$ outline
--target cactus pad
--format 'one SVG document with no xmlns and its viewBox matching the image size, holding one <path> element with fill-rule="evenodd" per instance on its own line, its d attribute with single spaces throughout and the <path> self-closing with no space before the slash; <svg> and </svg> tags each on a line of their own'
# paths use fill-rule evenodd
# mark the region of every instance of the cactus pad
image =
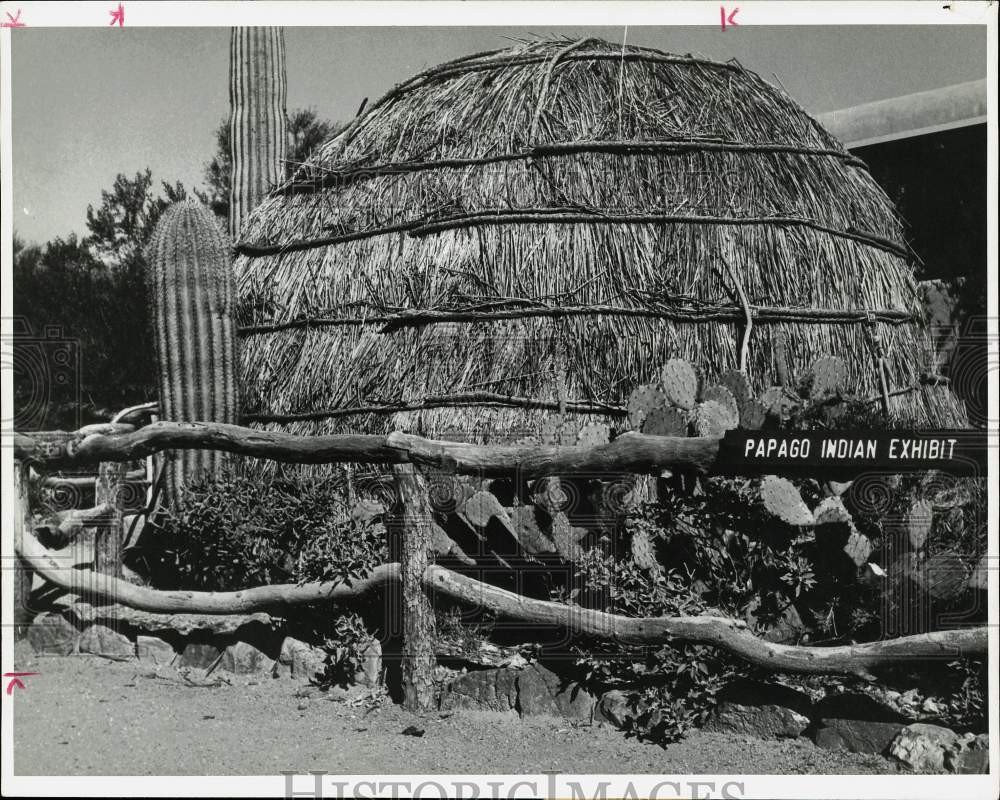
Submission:
<svg viewBox="0 0 1000 800">
<path fill-rule="evenodd" d="M 811 369 L 811 378 L 810 399 L 815 401 L 822 400 L 841 394 L 844 388 L 847 374 L 846 363 L 838 356 L 824 356 L 814 362 Z"/>
<path fill-rule="evenodd" d="M 541 424 L 538 437 L 544 445 L 553 445 L 558 444 L 560 431 L 563 421 L 561 415 L 552 415 L 545 417 Z"/>
<path fill-rule="evenodd" d="M 565 420 L 559 428 L 557 434 L 556 443 L 560 446 L 575 446 L 577 443 L 580 427 L 579 423 L 574 420 Z"/>
<path fill-rule="evenodd" d="M 713 401 L 718 403 L 727 409 L 733 421 L 733 428 L 738 424 L 740 411 L 740 406 L 737 399 L 729 389 L 721 385 L 716 384 L 707 388 L 703 393 L 702 399 L 704 402 Z"/>
<path fill-rule="evenodd" d="M 663 406 L 650 414 L 645 420 L 641 430 L 645 434 L 664 436 L 682 437 L 687 435 L 688 424 L 686 416 L 675 408 L 668 406 Z"/>
<path fill-rule="evenodd" d="M 873 551 L 873 547 L 868 537 L 860 533 L 856 530 L 853 530 L 842 550 L 852 559 L 856 566 L 860 567 L 867 563 L 868 559 Z"/>
<path fill-rule="evenodd" d="M 921 564 L 924 578 L 922 582 L 924 589 L 933 597 L 940 600 L 949 600 L 955 598 L 965 590 L 969 581 L 969 577 L 962 559 L 952 552 L 944 552 L 931 557 Z"/>
<path fill-rule="evenodd" d="M 535 506 L 547 512 L 550 516 L 554 516 L 562 510 L 569 504 L 571 497 L 558 477 L 551 476 L 540 478 L 535 481 L 531 488 L 531 495 Z"/>
<path fill-rule="evenodd" d="M 632 560 L 639 568 L 651 573 L 662 573 L 662 567 L 656 557 L 653 543 L 647 531 L 636 526 L 632 531 L 631 548 L 631 554 Z"/>
<path fill-rule="evenodd" d="M 735 428 L 738 423 L 737 415 L 729 408 L 714 400 L 706 400 L 696 406 L 694 414 L 694 425 L 698 436 L 709 437 L 722 437 L 726 431 Z"/>
<path fill-rule="evenodd" d="M 560 512 L 552 517 L 551 536 L 557 553 L 566 561 L 573 562 L 580 560 L 583 555 L 583 549 L 578 542 L 581 529 L 575 528 L 571 525 L 566 515 Z"/>
<path fill-rule="evenodd" d="M 667 405 L 667 397 L 659 387 L 653 384 L 639 386 L 630 393 L 628 404 L 628 416 L 630 425 L 633 430 L 638 431 L 642 429 L 644 420 L 653 411 Z"/>
<path fill-rule="evenodd" d="M 792 526 L 810 526 L 815 524 L 815 518 L 802 499 L 798 490 L 789 480 L 772 475 L 768 475 L 763 478 L 760 491 L 765 508 L 773 515 Z"/>
<path fill-rule="evenodd" d="M 751 389 L 746 376 L 742 371 L 730 369 L 720 373 L 717 384 L 728 389 L 737 402 L 738 407 L 742 408 L 751 398 Z M 708 399 L 708 392 L 706 391 L 706 399 Z"/>
<path fill-rule="evenodd" d="M 500 504 L 498 499 L 490 492 L 480 490 L 471 495 L 457 511 L 464 520 L 474 527 L 480 529 L 485 528 L 493 517 L 497 517 L 503 520 L 508 520 L 506 509 Z"/>
<path fill-rule="evenodd" d="M 669 359 L 661 370 L 661 386 L 669 402 L 681 409 L 690 410 L 694 408 L 697 399 L 698 387 L 698 380 L 696 371 L 690 363 L 682 359 Z"/>
<path fill-rule="evenodd" d="M 832 496 L 824 499 L 816 508 L 813 513 L 816 525 L 847 524 L 853 526 L 853 521 L 850 513 L 844 505 L 843 501 L 838 496 Z"/>
<path fill-rule="evenodd" d="M 924 500 L 920 500 L 913 503 L 908 513 L 907 522 L 909 542 L 913 550 L 920 550 L 924 545 L 932 525 L 933 515 L 933 508 L 930 503 Z"/>
<path fill-rule="evenodd" d="M 795 401 L 783 387 L 772 387 L 765 391 L 761 398 L 761 403 L 767 416 L 780 420 L 787 420 L 795 406 Z"/>
<path fill-rule="evenodd" d="M 601 423 L 590 423 L 582 427 L 577 436 L 577 444 L 588 447 L 592 447 L 610 443 L 610 430 L 608 425 Z"/>
<path fill-rule="evenodd" d="M 766 420 L 766 414 L 764 406 L 755 400 L 750 399 L 740 408 L 740 427 L 746 430 L 758 430 L 762 428 Z"/>
<path fill-rule="evenodd" d="M 535 508 L 532 504 L 512 508 L 508 511 L 520 547 L 527 553 L 533 555 L 556 552 L 555 546 L 550 537 L 544 533 Z"/>
</svg>

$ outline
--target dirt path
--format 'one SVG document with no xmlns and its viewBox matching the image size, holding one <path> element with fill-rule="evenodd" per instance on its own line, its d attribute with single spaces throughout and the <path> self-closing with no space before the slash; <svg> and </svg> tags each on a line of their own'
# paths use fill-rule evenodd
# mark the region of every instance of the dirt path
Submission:
<svg viewBox="0 0 1000 800">
<path fill-rule="evenodd" d="M 42 673 L 28 679 L 28 690 L 15 693 L 14 771 L 19 775 L 274 775 L 282 771 L 324 770 L 331 774 L 471 773 L 488 774 L 538 773 L 549 770 L 565 773 L 745 774 L 810 773 L 887 773 L 896 769 L 881 757 L 828 752 L 802 740 L 765 742 L 744 737 L 697 733 L 665 749 L 626 738 L 619 731 L 604 726 L 573 726 L 564 720 L 536 718 L 525 720 L 488 713 L 458 712 L 444 718 L 439 714 L 419 718 L 389 704 L 367 712 L 319 693 L 306 700 L 295 695 L 302 686 L 289 681 L 268 680 L 259 684 L 202 688 L 143 674 L 145 667 L 86 656 L 30 659 L 20 655 L 17 668 Z M 404 736 L 401 731 L 412 724 L 426 730 L 423 737 Z"/>
</svg>

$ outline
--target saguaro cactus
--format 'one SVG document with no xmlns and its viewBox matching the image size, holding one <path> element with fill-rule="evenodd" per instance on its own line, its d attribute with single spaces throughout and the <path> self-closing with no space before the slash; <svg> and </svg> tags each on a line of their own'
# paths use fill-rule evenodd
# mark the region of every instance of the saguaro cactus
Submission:
<svg viewBox="0 0 1000 800">
<path fill-rule="evenodd" d="M 283 28 L 233 27 L 231 35 L 230 58 L 230 134 L 232 165 L 230 196 L 229 233 L 232 241 L 236 241 L 246 217 L 261 202 L 268 190 L 282 180 L 287 144 L 285 51 Z"/>
<path fill-rule="evenodd" d="M 147 250 L 149 290 L 152 305 L 159 373 L 160 418 L 171 421 L 206 421 L 236 423 L 238 415 L 236 340 L 233 319 L 234 292 L 229 243 L 212 213 L 196 200 L 184 200 L 167 208 L 158 223 Z M 170 454 L 167 464 L 166 501 L 175 505 L 180 488 L 198 473 L 216 472 L 221 465 L 222 454 L 212 451 L 186 451 Z"/>
</svg>

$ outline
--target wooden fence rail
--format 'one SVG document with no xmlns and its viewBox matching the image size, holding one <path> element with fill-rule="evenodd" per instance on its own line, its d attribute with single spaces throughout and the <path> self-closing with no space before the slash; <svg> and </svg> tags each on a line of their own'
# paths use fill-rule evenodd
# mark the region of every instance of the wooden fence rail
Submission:
<svg viewBox="0 0 1000 800">
<path fill-rule="evenodd" d="M 658 474 L 666 469 L 712 474 L 719 465 L 720 437 L 666 437 L 627 432 L 607 444 L 592 446 L 478 445 L 432 440 L 406 434 L 299 436 L 218 423 L 155 422 L 132 432 L 49 432 L 14 435 L 15 459 L 40 471 L 98 463 L 107 482 L 96 503 L 113 508 L 117 519 L 122 515 L 118 493 L 125 471 L 111 467 L 169 449 L 210 449 L 285 462 L 310 464 L 344 462 L 392 465 L 402 512 L 398 517 L 404 563 L 379 566 L 366 579 L 336 584 L 273 585 L 226 593 L 157 590 L 125 582 L 111 560 L 115 545 L 104 536 L 98 575 L 63 562 L 35 539 L 28 524 L 14 544 L 19 560 L 51 582 L 71 592 L 90 594 L 147 611 L 174 613 L 237 613 L 349 598 L 399 580 L 403 584 L 405 704 L 413 710 L 426 710 L 431 702 L 434 659 L 430 595 L 441 595 L 486 607 L 507 618 L 537 624 L 560 626 L 573 633 L 635 644 L 663 643 L 671 640 L 707 644 L 727 650 L 759 666 L 778 671 L 854 675 L 870 679 L 872 667 L 905 659 L 983 655 L 988 647 L 987 627 L 960 629 L 840 647 L 806 647 L 772 644 L 752 634 L 741 621 L 718 616 L 630 618 L 522 596 L 429 563 L 429 513 L 423 470 L 492 477 L 517 474 L 526 479 L 563 474 Z"/>
<path fill-rule="evenodd" d="M 290 463 L 316 464 L 342 462 L 383 464 L 408 463 L 466 474 L 496 477 L 518 472 L 526 478 L 577 472 L 657 473 L 667 468 L 688 469 L 709 474 L 718 455 L 720 439 L 713 437 L 666 437 L 627 432 L 608 444 L 587 447 L 528 444 L 498 445 L 477 445 L 426 439 L 408 434 L 300 436 L 218 423 L 156 422 L 131 433 L 111 435 L 70 432 L 50 432 L 14 435 L 15 458 L 30 463 L 41 470 L 107 462 L 133 461 L 167 449 L 210 449 Z"/>
<path fill-rule="evenodd" d="M 509 619 L 563 628 L 573 635 L 597 637 L 626 644 L 647 645 L 675 641 L 708 644 L 728 651 L 769 670 L 817 674 L 846 674 L 871 679 L 871 668 L 909 658 L 949 658 L 986 653 L 989 642 L 986 626 L 915 635 L 855 645 L 827 647 L 794 646 L 771 643 L 749 632 L 744 621 L 716 615 L 633 618 L 548 601 L 528 598 L 433 564 L 420 572 L 420 582 L 427 592 L 470 603 Z M 405 577 L 398 563 L 377 566 L 368 577 L 350 582 L 273 585 L 232 592 L 163 591 L 137 586 L 120 579 L 106 578 L 96 585 L 106 599 L 146 611 L 166 613 L 245 613 L 286 608 L 297 605 L 354 598 Z M 17 548 L 18 555 L 47 580 L 71 592 L 95 592 L 85 572 L 69 565 L 28 537 Z M 432 688 L 420 682 L 433 671 L 433 651 L 419 653 L 419 660 L 410 652 L 414 642 L 407 641 L 407 706 L 417 709 L 425 708 Z M 426 629 L 419 643 L 431 646 Z"/>
</svg>

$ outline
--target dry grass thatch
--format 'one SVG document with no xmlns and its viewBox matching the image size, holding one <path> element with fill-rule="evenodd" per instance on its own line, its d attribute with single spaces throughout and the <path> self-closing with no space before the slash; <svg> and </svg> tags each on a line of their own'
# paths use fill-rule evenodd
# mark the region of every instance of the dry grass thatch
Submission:
<svg viewBox="0 0 1000 800">
<path fill-rule="evenodd" d="M 784 331 L 795 370 L 824 354 L 844 355 L 859 394 L 878 395 L 877 353 L 885 351 L 890 389 L 913 385 L 932 360 L 900 221 L 891 203 L 861 163 L 783 92 L 739 66 L 588 39 L 580 42 L 533 42 L 444 64 L 404 82 L 369 107 L 256 209 L 243 230 L 236 257 L 246 420 L 299 433 L 403 428 L 433 436 L 456 430 L 484 441 L 538 428 L 541 417 L 558 409 L 617 422 L 631 388 L 653 379 L 667 358 L 685 357 L 712 373 L 737 366 L 748 303 L 753 311 L 746 372 L 758 390 L 775 382 L 774 334 Z M 963 415 L 947 390 L 921 389 L 895 397 L 896 410 L 918 423 L 955 424 Z"/>
</svg>

